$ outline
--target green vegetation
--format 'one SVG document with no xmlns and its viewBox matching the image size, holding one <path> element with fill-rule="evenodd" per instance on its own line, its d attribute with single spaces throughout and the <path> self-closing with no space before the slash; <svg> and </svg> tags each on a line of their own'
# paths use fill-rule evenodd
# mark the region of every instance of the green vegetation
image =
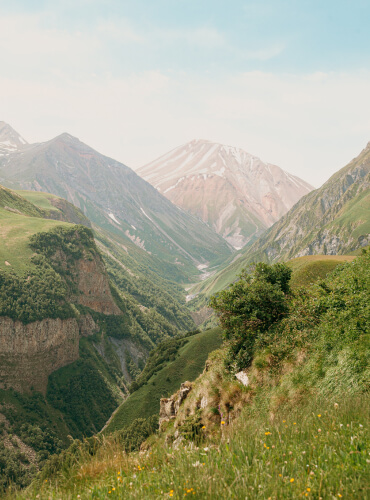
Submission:
<svg viewBox="0 0 370 500">
<path fill-rule="evenodd" d="M 151 308 L 181 331 L 187 331 L 195 325 L 189 313 L 184 306 L 180 304 L 177 300 L 161 287 L 157 285 L 152 281 L 140 275 L 134 277 L 122 267 L 122 264 L 106 256 L 105 259 L 109 276 L 118 289 L 122 292 L 129 295 L 136 301 L 146 308 Z"/>
<path fill-rule="evenodd" d="M 36 217 L 28 217 L 7 211 L 0 208 L 0 269 L 7 271 L 12 270 L 18 274 L 26 273 L 32 266 L 31 260 L 33 252 L 29 245 L 29 238 L 36 233 L 49 230 L 59 226 L 72 227 L 68 224 L 60 221 L 48 220 Z"/>
<path fill-rule="evenodd" d="M 47 211 L 52 210 L 57 210 L 55 206 L 52 204 L 52 200 L 58 197 L 48 193 L 24 190 L 20 190 L 15 192 L 31 203 L 37 207 Z"/>
<path fill-rule="evenodd" d="M 291 288 L 294 289 L 300 286 L 308 286 L 321 279 L 323 279 L 339 265 L 346 262 L 351 262 L 354 257 L 347 255 L 337 255 L 333 256 L 325 255 L 317 255 L 313 256 L 306 256 L 297 258 L 287 262 L 287 264 L 292 270 L 292 277 L 290 283 Z"/>
<path fill-rule="evenodd" d="M 187 496 L 197 499 L 233 499 L 237 498 L 286 499 L 308 498 L 315 499 L 348 498 L 359 500 L 369 498 L 368 458 L 369 443 L 366 429 L 370 408 L 369 403 L 345 397 L 336 408 L 332 401 L 313 400 L 290 411 L 275 413 L 272 421 L 265 412 L 250 414 L 244 412 L 243 417 L 229 426 L 219 425 L 210 436 L 206 428 L 204 444 L 200 447 L 188 446 L 170 450 L 161 441 L 146 454 L 122 454 L 122 446 L 117 438 L 101 439 L 100 445 L 93 455 L 82 445 L 75 454 L 79 457 L 70 465 L 54 476 L 43 474 L 20 498 L 62 498 L 68 500 L 80 495 L 81 499 L 129 498 L 133 499 L 152 498 L 183 498 Z"/>
<path fill-rule="evenodd" d="M 43 217 L 45 214 L 43 210 L 41 210 L 31 202 L 27 201 L 19 192 L 19 194 L 9 189 L 0 186 L 0 207 L 5 210 L 11 213 L 15 213 L 28 216 L 39 217 Z"/>
<path fill-rule="evenodd" d="M 58 318 L 65 319 L 77 315 L 69 302 L 70 294 L 67 284 L 74 290 L 73 276 L 69 268 L 75 260 L 84 257 L 88 258 L 87 252 L 94 252 L 94 243 L 91 231 L 83 226 L 69 226 L 65 227 L 56 227 L 49 231 L 33 234 L 29 240 L 29 248 L 39 253 L 29 259 L 32 265 L 25 274 L 17 274 L 12 271 L 6 272 L 0 269 L 0 316 L 7 316 L 15 320 L 19 320 L 25 323 L 41 320 L 45 318 Z M 60 258 L 53 258 L 63 252 L 66 259 L 62 262 Z"/>
<path fill-rule="evenodd" d="M 123 428 L 129 425 L 137 418 L 141 417 L 146 418 L 159 413 L 160 398 L 169 396 L 178 389 L 185 380 L 193 380 L 203 371 L 208 354 L 219 347 L 222 341 L 220 328 L 217 328 L 196 334 L 187 338 L 174 339 L 161 344 L 151 353 L 148 366 L 138 380 L 138 384 L 133 387 L 136 391 L 131 394 L 127 400 L 122 403 L 105 431 L 106 434 Z"/>
<path fill-rule="evenodd" d="M 228 341 L 228 353 L 226 361 L 227 365 L 238 371 L 249 366 L 253 359 L 255 342 L 257 338 L 262 338 L 274 323 L 282 319 L 288 312 L 288 295 L 290 291 L 289 283 L 292 270 L 283 264 L 276 264 L 272 266 L 260 263 L 255 266 L 252 273 L 242 272 L 237 282 L 231 285 L 228 289 L 221 292 L 216 296 L 211 297 L 210 305 L 217 313 L 221 324 L 225 332 L 225 337 Z"/>
<path fill-rule="evenodd" d="M 42 256 L 35 256 L 30 260 L 34 266 L 25 276 L 18 276 L 16 273 L 0 271 L 0 316 L 6 316 L 24 323 L 28 323 L 46 318 L 59 318 L 63 319 L 74 317 L 75 313 L 68 301 L 67 286 L 63 280 L 46 261 Z"/>
<path fill-rule="evenodd" d="M 49 404 L 60 411 L 71 435 L 75 438 L 81 438 L 92 435 L 100 431 L 123 397 L 117 387 L 122 376 L 119 370 L 113 366 L 108 365 L 96 351 L 90 338 L 80 339 L 80 359 L 58 370 L 50 375 L 48 384 L 46 397 Z"/>
<path fill-rule="evenodd" d="M 290 295 L 285 294 L 287 310 L 281 317 L 268 316 L 269 307 L 262 303 L 262 314 L 255 326 L 266 325 L 262 335 L 256 335 L 251 363 L 245 372 L 249 380 L 247 388 L 240 384 L 223 362 L 227 348 L 214 352 L 209 358 L 207 370 L 194 383 L 175 420 L 163 425 L 160 433 L 149 438 L 144 446 L 145 453 L 121 454 L 122 446 L 114 435 L 101 438 L 94 455 L 81 451 L 78 460 L 53 477 L 39 479 L 25 494 L 30 499 L 39 494 L 41 498 L 104 498 L 111 496 L 134 498 L 183 497 L 189 494 L 195 498 L 311 498 L 368 498 L 370 494 L 368 471 L 369 449 L 368 430 L 370 410 L 369 389 L 370 317 L 370 252 L 365 252 L 353 261 L 340 265 L 325 278 L 309 287 L 296 288 Z M 245 278 L 244 288 L 250 304 L 254 299 L 247 289 L 264 281 L 280 290 L 287 292 L 287 267 L 258 265 L 252 278 Z M 184 441 L 177 448 L 170 445 L 176 437 L 176 431 L 189 437 L 196 432 L 199 447 Z M 133 398 L 165 372 L 163 368 L 128 399 Z M 235 302 L 237 317 L 244 313 L 237 298 Z M 198 404 L 202 394 L 209 402 L 203 409 Z M 246 319 L 251 318 L 251 310 L 245 307 Z M 180 350 L 186 350 L 195 334 Z M 178 358 L 169 365 L 174 366 Z"/>
</svg>

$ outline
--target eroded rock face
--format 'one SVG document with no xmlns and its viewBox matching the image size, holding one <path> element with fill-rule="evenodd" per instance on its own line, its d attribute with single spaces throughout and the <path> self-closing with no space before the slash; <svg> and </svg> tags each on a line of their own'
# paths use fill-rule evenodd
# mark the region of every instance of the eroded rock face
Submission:
<svg viewBox="0 0 370 500">
<path fill-rule="evenodd" d="M 183 401 L 185 400 L 192 388 L 192 384 L 187 381 L 182 384 L 178 392 L 174 394 L 169 398 L 161 398 L 160 403 L 160 407 L 159 424 L 161 425 L 162 422 L 175 418 Z"/>
<path fill-rule="evenodd" d="M 79 355 L 79 328 L 77 320 L 73 318 L 64 320 L 58 319 L 46 319 L 28 324 L 24 324 L 6 317 L 0 317 L 0 389 L 12 388 L 20 392 L 28 391 L 32 388 L 45 394 L 47 386 L 48 376 L 54 371 L 77 360 Z"/>
<path fill-rule="evenodd" d="M 104 265 L 100 258 L 97 257 L 91 260 L 83 259 L 78 260 L 76 264 L 76 278 L 77 284 L 80 294 L 77 298 L 79 304 L 86 306 L 94 310 L 94 311 L 106 314 L 121 314 L 121 311 L 115 303 L 111 294 L 108 278 L 105 271 Z"/>
</svg>

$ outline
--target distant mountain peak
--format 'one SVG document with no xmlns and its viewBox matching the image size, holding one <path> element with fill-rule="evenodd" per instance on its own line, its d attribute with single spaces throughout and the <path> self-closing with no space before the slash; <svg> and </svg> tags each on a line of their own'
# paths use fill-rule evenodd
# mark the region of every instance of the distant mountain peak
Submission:
<svg viewBox="0 0 370 500">
<path fill-rule="evenodd" d="M 204 221 L 236 248 L 240 248 L 259 235 L 283 215 L 304 195 L 314 189 L 308 183 L 274 165 L 265 162 L 241 148 L 201 139 L 195 139 L 176 148 L 154 161 L 138 169 L 138 173 L 177 206 L 190 212 Z"/>
<path fill-rule="evenodd" d="M 28 142 L 8 124 L 4 121 L 0 121 L 0 156 L 6 155 L 12 152 L 14 152 L 28 145 Z"/>
</svg>

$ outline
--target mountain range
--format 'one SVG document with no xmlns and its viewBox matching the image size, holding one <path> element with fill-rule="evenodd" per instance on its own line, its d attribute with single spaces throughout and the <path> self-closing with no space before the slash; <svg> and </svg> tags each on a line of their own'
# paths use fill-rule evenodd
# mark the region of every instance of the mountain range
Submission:
<svg viewBox="0 0 370 500">
<path fill-rule="evenodd" d="M 95 224 L 130 241 L 147 252 L 191 274 L 195 275 L 199 273 L 197 267 L 202 266 L 231 254 L 231 248 L 225 240 L 199 219 L 178 208 L 126 166 L 97 152 L 74 137 L 65 133 L 47 142 L 33 144 L 29 144 L 7 124 L 0 122 L 0 144 L 2 148 L 0 158 L 0 183 L 12 189 L 22 189 L 52 193 L 69 201 L 79 208 Z"/>
<path fill-rule="evenodd" d="M 257 157 L 248 153 L 242 149 L 204 140 L 194 140 L 171 151 L 137 170 L 140 175 L 177 206 L 202 219 L 236 249 L 240 249 L 249 242 L 254 240 L 279 219 L 302 197 L 313 189 L 308 183 L 272 164 L 264 162 Z"/>
</svg>

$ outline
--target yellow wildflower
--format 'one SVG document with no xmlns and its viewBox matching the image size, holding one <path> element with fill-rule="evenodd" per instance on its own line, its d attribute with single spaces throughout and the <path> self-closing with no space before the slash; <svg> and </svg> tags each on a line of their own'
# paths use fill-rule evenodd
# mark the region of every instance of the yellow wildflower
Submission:
<svg viewBox="0 0 370 500">
<path fill-rule="evenodd" d="M 224 425 L 225 423 L 225 421 L 221 421 L 221 425 Z"/>
<path fill-rule="evenodd" d="M 291 478 L 290 481 L 292 484 L 294 482 L 294 478 Z"/>
<path fill-rule="evenodd" d="M 320 418 L 321 416 L 321 414 L 316 415 Z"/>
<path fill-rule="evenodd" d="M 269 432 L 265 432 L 265 435 L 270 435 L 272 433 L 268 431 Z"/>
<path fill-rule="evenodd" d="M 311 490 L 311 488 L 308 487 L 307 490 L 309 493 Z"/>
</svg>

